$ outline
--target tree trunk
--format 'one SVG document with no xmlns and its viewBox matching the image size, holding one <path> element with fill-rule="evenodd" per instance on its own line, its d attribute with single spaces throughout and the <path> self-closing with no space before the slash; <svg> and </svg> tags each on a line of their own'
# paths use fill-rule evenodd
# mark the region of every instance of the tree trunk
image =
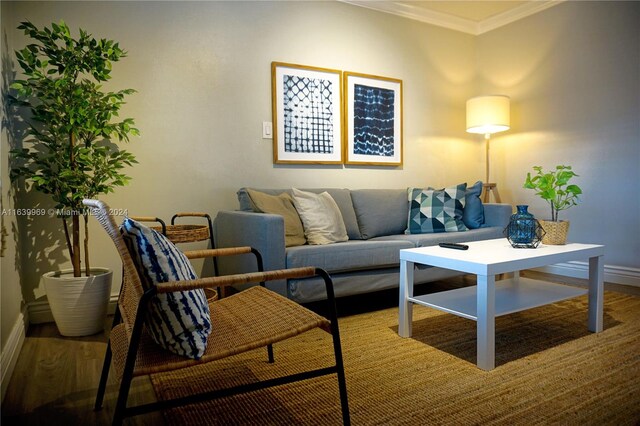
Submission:
<svg viewBox="0 0 640 426">
<path fill-rule="evenodd" d="M 84 246 L 85 268 L 85 274 L 87 277 L 90 276 L 90 272 L 89 251 L 89 239 L 88 220 L 89 216 L 83 213 L 84 223 Z"/>
<path fill-rule="evenodd" d="M 75 211 L 72 211 L 72 246 L 71 259 L 74 273 L 74 277 L 81 277 L 80 235 L 79 212 Z M 69 136 L 69 144 L 70 142 L 69 151 L 69 160 L 70 158 L 69 168 L 74 171 L 76 170 L 75 155 L 74 149 L 76 140 L 74 133 L 70 131 Z M 75 192 L 73 188 L 71 191 L 72 199 Z"/>
<path fill-rule="evenodd" d="M 80 229 L 79 216 L 77 212 L 73 212 L 72 221 L 73 226 L 72 233 L 72 262 L 74 273 L 74 277 L 81 277 L 80 246 Z"/>
</svg>

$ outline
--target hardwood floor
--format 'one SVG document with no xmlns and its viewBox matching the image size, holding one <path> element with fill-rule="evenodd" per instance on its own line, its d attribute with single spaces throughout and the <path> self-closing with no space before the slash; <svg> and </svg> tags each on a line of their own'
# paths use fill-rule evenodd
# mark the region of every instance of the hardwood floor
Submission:
<svg viewBox="0 0 640 426">
<path fill-rule="evenodd" d="M 30 327 L 1 408 L 3 425 L 24 425 L 79 424 L 106 425 L 111 423 L 117 390 L 115 380 L 110 376 L 103 410 L 92 411 L 107 339 L 106 333 L 80 338 L 67 338 L 60 336 L 54 324 L 50 323 Z M 338 309 L 342 316 L 396 306 L 398 302 L 398 289 L 371 294 L 338 299 Z M 475 276 L 463 276 L 415 287 L 417 292 L 429 292 L 475 284 Z M 134 404 L 155 401 L 153 389 L 147 377 L 134 380 L 130 402 Z M 526 270 L 523 275 L 533 278 L 542 278 L 552 281 L 571 285 L 586 286 L 585 280 L 557 276 Z M 125 425 L 161 425 L 166 424 L 161 413 L 153 413 L 126 419 Z M 640 288 L 635 287 L 605 284 L 606 290 L 640 295 Z M 311 303 L 310 308 L 322 311 Z"/>
<path fill-rule="evenodd" d="M 70 338 L 60 336 L 54 323 L 29 326 L 28 333 L 2 405 L 2 425 L 110 425 L 118 389 L 114 378 L 110 375 L 102 411 L 94 411 L 93 407 L 103 361 L 107 338 L 106 332 L 88 337 Z M 155 401 L 155 395 L 148 377 L 142 377 L 134 380 L 130 403 L 137 404 Z M 165 425 L 162 413 L 152 413 L 127 419 L 124 424 L 133 425 Z M 109 329 L 111 321 L 109 317 L 105 330 Z"/>
</svg>

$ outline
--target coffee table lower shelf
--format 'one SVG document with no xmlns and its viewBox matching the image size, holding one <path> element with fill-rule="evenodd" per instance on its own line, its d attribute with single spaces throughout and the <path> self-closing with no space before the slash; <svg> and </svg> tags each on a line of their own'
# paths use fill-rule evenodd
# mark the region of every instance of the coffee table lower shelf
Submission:
<svg viewBox="0 0 640 426">
<path fill-rule="evenodd" d="M 569 299 L 588 294 L 588 289 L 552 283 L 543 281 L 519 277 L 515 279 L 509 279 L 495 282 L 495 317 L 505 315 Z M 472 286 L 409 298 L 409 302 L 429 307 L 469 319 L 477 321 L 477 286 Z"/>
</svg>

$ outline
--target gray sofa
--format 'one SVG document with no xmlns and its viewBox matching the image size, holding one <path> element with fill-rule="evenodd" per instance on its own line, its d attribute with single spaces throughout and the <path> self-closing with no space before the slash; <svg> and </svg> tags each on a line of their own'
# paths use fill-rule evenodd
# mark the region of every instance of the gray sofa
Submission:
<svg viewBox="0 0 640 426">
<path fill-rule="evenodd" d="M 349 238 L 347 242 L 324 245 L 309 245 L 285 247 L 283 216 L 254 212 L 251 200 L 244 189 L 238 191 L 240 211 L 220 211 L 215 219 L 214 228 L 216 247 L 252 246 L 261 252 L 264 260 L 264 266 L 266 270 L 308 266 L 320 267 L 328 271 L 332 276 L 337 297 L 352 295 L 395 287 L 399 286 L 399 251 L 403 249 L 435 245 L 441 242 L 465 242 L 503 237 L 503 231 L 509 221 L 513 209 L 507 204 L 484 204 L 484 224 L 479 228 L 458 232 L 405 235 L 409 206 L 406 189 L 367 189 L 355 190 L 330 188 L 304 190 L 319 193 L 326 190 L 336 202 L 342 214 Z M 303 303 L 325 299 L 324 283 L 317 279 L 277 281 L 266 284 L 270 288 L 298 302 Z M 250 256 L 235 256 L 217 259 L 221 275 L 256 271 L 255 259 Z M 414 276 L 416 285 L 461 274 L 457 272 L 433 267 L 416 269 Z M 291 191 L 284 189 L 257 189 L 273 195 Z"/>
</svg>

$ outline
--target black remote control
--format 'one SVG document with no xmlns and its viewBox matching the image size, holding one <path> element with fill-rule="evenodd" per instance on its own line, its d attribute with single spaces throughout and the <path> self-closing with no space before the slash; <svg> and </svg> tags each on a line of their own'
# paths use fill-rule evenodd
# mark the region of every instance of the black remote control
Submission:
<svg viewBox="0 0 640 426">
<path fill-rule="evenodd" d="M 445 248 L 455 249 L 460 250 L 466 250 L 470 247 L 468 245 L 456 243 L 439 243 L 439 246 Z"/>
</svg>

